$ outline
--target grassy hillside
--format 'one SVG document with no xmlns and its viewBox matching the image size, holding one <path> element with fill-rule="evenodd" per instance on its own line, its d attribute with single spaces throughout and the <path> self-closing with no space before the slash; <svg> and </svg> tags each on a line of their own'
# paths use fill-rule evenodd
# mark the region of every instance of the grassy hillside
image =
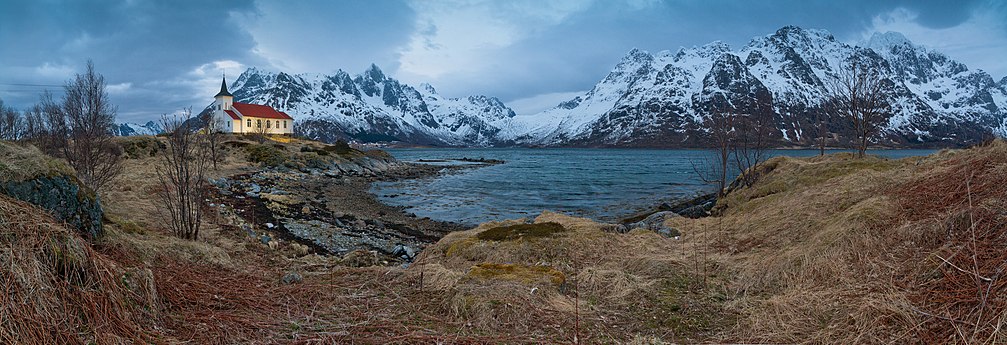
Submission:
<svg viewBox="0 0 1007 345">
<path fill-rule="evenodd" d="M 534 219 L 489 223 L 470 230 L 452 233 L 426 249 L 408 268 L 376 260 L 366 252 L 354 252 L 343 258 L 297 252 L 292 245 L 267 246 L 221 218 L 210 216 L 199 241 L 185 241 L 169 236 L 156 203 L 149 198 L 157 180 L 151 167 L 159 152 L 157 142 L 136 143 L 124 175 L 103 195 L 106 235 L 92 245 L 30 205 L 0 197 L 0 219 L 9 235 L 0 237 L 0 263 L 14 268 L 0 278 L 10 292 L 0 314 L 4 320 L 20 320 L 0 326 L 0 338 L 7 342 L 96 342 L 135 341 L 159 343 L 566 343 L 665 343 L 724 342 L 781 343 L 992 343 L 1007 341 L 1000 331 L 1007 309 L 1001 275 L 1007 261 L 1007 144 L 1000 142 L 965 150 L 945 151 L 927 157 L 892 160 L 874 157 L 858 160 L 845 153 L 811 158 L 775 158 L 764 166 L 761 179 L 752 187 L 736 189 L 717 203 L 715 216 L 700 219 L 672 218 L 664 223 L 682 233 L 676 240 L 640 228 L 623 234 L 617 226 L 546 212 Z M 265 164 L 249 142 L 226 144 L 226 157 L 214 178 L 258 171 Z M 290 157 L 279 164 L 297 167 L 326 147 L 308 142 L 265 144 Z M 22 166 L 17 159 L 4 160 L 9 171 L 29 171 L 32 154 Z M 281 280 L 289 271 L 303 275 L 303 283 L 285 284 Z M 65 325 L 47 330 L 42 324 Z"/>
</svg>

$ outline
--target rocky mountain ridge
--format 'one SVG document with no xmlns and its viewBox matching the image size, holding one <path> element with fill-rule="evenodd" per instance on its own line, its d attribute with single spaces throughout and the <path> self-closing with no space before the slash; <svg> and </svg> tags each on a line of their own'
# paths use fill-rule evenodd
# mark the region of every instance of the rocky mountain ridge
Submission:
<svg viewBox="0 0 1007 345">
<path fill-rule="evenodd" d="M 703 117 L 718 99 L 740 104 L 752 99 L 772 105 L 774 130 L 770 138 L 779 146 L 811 146 L 817 137 L 819 116 L 826 125 L 830 145 L 844 145 L 850 138 L 850 126 L 841 119 L 832 118 L 822 110 L 826 85 L 852 57 L 869 63 L 891 82 L 884 92 L 892 108 L 874 144 L 899 147 L 966 145 L 1007 131 L 1007 76 L 998 82 L 984 71 L 974 70 L 934 50 L 914 44 L 899 33 L 877 34 L 858 46 L 837 41 L 828 31 L 786 26 L 769 35 L 754 38 L 738 51 L 721 42 L 653 54 L 637 49 L 630 50 L 606 77 L 584 94 L 537 114 L 517 115 L 497 98 L 485 96 L 446 99 L 427 83 L 415 88 L 387 76 L 375 65 L 355 77 L 341 70 L 332 75 L 272 73 L 253 68 L 242 74 L 231 86 L 237 101 L 271 105 L 295 116 L 300 134 L 326 142 L 342 138 L 364 141 L 398 141 L 425 145 L 470 146 L 699 147 L 708 143 Z"/>
</svg>

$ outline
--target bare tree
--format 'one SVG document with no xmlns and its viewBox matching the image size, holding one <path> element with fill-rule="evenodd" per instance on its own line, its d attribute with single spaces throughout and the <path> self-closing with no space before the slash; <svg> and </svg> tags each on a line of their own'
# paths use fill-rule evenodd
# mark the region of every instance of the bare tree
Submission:
<svg viewBox="0 0 1007 345">
<path fill-rule="evenodd" d="M 884 119 L 884 115 L 891 111 L 884 91 L 888 80 L 883 78 L 879 69 L 853 55 L 848 65 L 839 70 L 836 77 L 827 84 L 828 104 L 827 109 L 831 110 L 836 117 L 850 121 L 853 127 L 855 137 L 854 146 L 858 152 L 858 157 L 862 158 L 872 137 L 877 133 L 879 126 Z"/>
<path fill-rule="evenodd" d="M 825 147 L 826 137 L 828 132 L 826 126 L 825 120 L 826 110 L 822 109 L 815 110 L 816 124 L 818 133 L 817 133 L 819 141 L 818 145 L 819 147 L 819 156 L 824 156 L 825 151 Z"/>
<path fill-rule="evenodd" d="M 768 158 L 768 152 L 772 131 L 776 130 L 776 126 L 773 124 L 774 112 L 771 99 L 768 94 L 760 95 L 751 94 L 749 98 L 749 113 L 737 114 L 733 122 L 734 134 L 730 139 L 732 143 L 730 147 L 735 166 L 739 173 L 739 179 L 746 186 L 750 186 L 755 183 L 759 166 Z"/>
<path fill-rule="evenodd" d="M 122 172 L 122 151 L 120 146 L 114 142 L 111 130 L 113 126 L 117 109 L 111 103 L 108 96 L 104 77 L 95 71 L 93 63 L 88 60 L 84 74 L 78 74 L 64 86 L 65 91 L 62 107 L 66 122 L 68 144 L 62 147 L 63 156 L 76 171 L 78 176 L 85 185 L 97 191 Z"/>
<path fill-rule="evenodd" d="M 5 105 L 0 98 L 0 140 L 15 141 L 21 140 L 24 135 L 25 129 L 25 123 L 20 113 L 12 107 Z"/>
<path fill-rule="evenodd" d="M 255 140 L 261 144 L 266 141 L 269 130 L 268 126 L 270 122 L 269 120 L 253 119 L 252 135 Z"/>
<path fill-rule="evenodd" d="M 209 149 L 210 159 L 212 162 L 214 171 L 218 169 L 218 163 L 220 160 L 221 153 L 219 149 L 219 145 L 223 139 L 223 121 L 217 117 L 213 116 L 213 112 L 205 113 L 203 121 L 207 124 L 204 128 L 205 142 Z"/>
<path fill-rule="evenodd" d="M 723 102 L 715 102 L 710 111 L 704 118 L 704 126 L 708 129 L 713 148 L 708 155 L 701 160 L 692 162 L 694 172 L 706 183 L 713 185 L 717 188 L 717 198 L 722 197 L 726 191 L 729 168 L 732 140 L 734 133 L 734 125 L 737 115 L 735 110 L 725 98 Z"/>
<path fill-rule="evenodd" d="M 191 116 L 191 111 L 187 108 L 182 115 L 162 115 L 162 125 L 168 135 L 166 148 L 155 168 L 160 186 L 157 193 L 160 209 L 165 210 L 172 231 L 176 236 L 186 239 L 197 240 L 202 221 L 202 205 L 206 184 L 205 173 L 209 157 L 208 156 L 203 136 L 190 130 L 184 124 Z"/>
<path fill-rule="evenodd" d="M 78 177 L 84 185 L 95 191 L 99 191 L 122 171 L 122 151 L 120 146 L 114 142 L 111 130 L 114 124 L 116 109 L 111 103 L 108 96 L 104 77 L 96 72 L 92 62 L 88 60 L 85 71 L 64 84 L 65 94 L 59 102 L 47 90 L 41 95 L 40 102 L 26 112 L 25 127 L 27 138 L 47 154 L 65 159 L 76 171 Z"/>
</svg>

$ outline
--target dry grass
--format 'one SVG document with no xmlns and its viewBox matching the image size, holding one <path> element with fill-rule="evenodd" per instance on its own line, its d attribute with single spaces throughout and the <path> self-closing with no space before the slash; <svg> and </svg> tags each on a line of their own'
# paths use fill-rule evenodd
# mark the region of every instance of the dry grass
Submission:
<svg viewBox="0 0 1007 345">
<path fill-rule="evenodd" d="M 0 195 L 0 263 L 4 268 L 0 274 L 0 341 L 9 344 L 74 344 L 97 343 L 154 342 L 156 333 L 149 327 L 151 321 L 156 319 L 155 292 L 145 281 L 148 277 L 136 271 L 122 271 L 111 260 L 96 252 L 78 235 L 50 217 L 44 211 L 24 203 Z"/>
<path fill-rule="evenodd" d="M 21 181 L 26 180 L 43 175 L 47 176 L 57 174 L 74 175 L 74 171 L 65 162 L 46 155 L 33 146 L 23 146 L 6 142 L 0 141 L 0 182 L 13 181 Z"/>
<path fill-rule="evenodd" d="M 998 330 L 1007 310 L 999 295 L 1006 290 L 996 279 L 1005 266 L 1004 218 L 1007 170 L 1007 144 L 998 141 L 990 146 L 961 151 L 947 151 L 929 157 L 892 160 L 873 157 L 860 161 L 841 155 L 801 159 L 777 158 L 771 161 L 762 180 L 751 188 L 737 189 L 718 205 L 720 216 L 697 220 L 671 219 L 668 224 L 683 230 L 685 245 L 714 247 L 709 257 L 729 279 L 728 291 L 733 297 L 729 304 L 743 315 L 732 329 L 724 329 L 720 339 L 745 342 L 798 343 L 838 342 L 843 343 L 979 343 L 1003 341 Z"/>
<path fill-rule="evenodd" d="M 697 252 L 684 252 L 679 243 L 648 231 L 635 231 L 625 234 L 605 232 L 609 226 L 588 220 L 546 212 L 529 224 L 513 221 L 484 224 L 473 230 L 451 233 L 435 245 L 427 248 L 407 274 L 414 277 L 424 275 L 424 287 L 444 293 L 443 308 L 448 311 L 449 320 L 462 320 L 494 334 L 529 335 L 542 342 L 571 342 L 576 334 L 579 341 L 609 343 L 649 337 L 678 341 L 710 340 L 714 329 L 732 323 L 732 313 L 722 308 L 724 299 L 719 278 L 711 275 L 704 283 L 700 272 L 682 263 L 691 261 Z M 529 229 L 551 229 L 556 231 L 526 231 Z M 500 234 L 523 234 L 508 237 Z M 533 232 L 543 236 L 527 236 Z"/>
<path fill-rule="evenodd" d="M 701 219 L 671 218 L 665 224 L 681 231 L 681 240 L 667 239 L 649 231 L 635 230 L 625 234 L 608 232 L 609 225 L 547 212 L 527 224 L 520 220 L 484 224 L 472 230 L 452 233 L 423 251 L 410 268 L 337 268 L 333 259 L 283 257 L 231 229 L 210 225 L 199 242 L 175 240 L 157 226 L 161 219 L 146 193 L 152 183 L 149 157 L 131 160 L 119 186 L 102 197 L 113 223 L 97 254 L 85 249 L 81 257 L 95 258 L 87 277 L 100 277 L 111 257 L 127 274 L 123 284 L 141 289 L 97 289 L 72 297 L 63 292 L 32 297 L 66 303 L 58 308 L 78 308 L 88 319 L 81 324 L 102 331 L 65 333 L 67 326 L 54 334 L 29 333 L 23 337 L 63 342 L 92 333 L 96 341 L 127 341 L 163 330 L 160 339 L 197 343 L 349 343 L 362 344 L 465 343 L 564 343 L 576 339 L 585 343 L 742 342 L 783 343 L 1004 343 L 1002 325 L 1007 315 L 1002 275 L 1007 259 L 1007 183 L 1007 144 L 997 142 L 985 147 L 900 160 L 871 157 L 860 161 L 844 154 L 801 159 L 776 158 L 767 163 L 762 179 L 750 188 L 736 189 L 716 207 L 718 216 Z M 241 146 L 233 148 L 216 177 L 252 171 Z M 280 275 L 291 270 L 304 274 L 303 284 L 279 284 Z M 136 318 L 130 303 L 150 306 L 152 321 Z M 45 234 L 10 243 L 45 247 Z M 113 312 L 88 317 L 87 302 Z M 17 281 L 11 273 L 1 276 L 9 292 Z M 30 329 L 40 317 L 16 319 Z M 48 272 L 50 279 L 68 279 L 58 270 Z M 36 311 L 45 317 L 58 317 L 50 312 Z M 287 145 L 314 145 L 294 140 Z M 3 312 L 28 312 L 7 307 Z"/>
</svg>

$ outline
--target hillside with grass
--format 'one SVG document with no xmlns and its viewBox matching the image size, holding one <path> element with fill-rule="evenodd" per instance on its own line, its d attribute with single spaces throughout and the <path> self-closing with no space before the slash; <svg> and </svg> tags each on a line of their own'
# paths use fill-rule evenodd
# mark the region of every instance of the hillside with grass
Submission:
<svg viewBox="0 0 1007 345">
<path fill-rule="evenodd" d="M 566 343 L 1000 343 L 1007 340 L 1000 330 L 1007 308 L 1003 299 L 1007 208 L 1007 143 L 1000 141 L 963 150 L 945 150 L 930 156 L 892 160 L 869 156 L 862 159 L 843 153 L 807 158 L 777 157 L 763 164 L 752 187 L 736 187 L 718 201 L 711 216 L 699 218 L 667 217 L 661 226 L 676 230 L 663 233 L 545 212 L 535 218 L 489 223 L 460 231 L 444 232 L 427 221 L 389 214 L 334 213 L 349 203 L 371 203 L 356 196 L 342 204 L 336 192 L 320 198 L 338 201 L 290 203 L 289 199 L 315 200 L 325 186 L 353 186 L 393 171 L 400 165 L 379 152 L 365 152 L 300 140 L 250 141 L 236 137 L 223 142 L 223 159 L 208 177 L 214 180 L 259 174 L 284 177 L 284 195 L 265 183 L 260 192 L 227 197 L 216 184 L 204 207 L 208 215 L 198 240 L 186 240 L 173 236 L 152 193 L 159 187 L 153 165 L 164 152 L 164 137 L 132 137 L 119 140 L 126 155 L 124 173 L 96 196 L 101 208 L 101 233 L 93 237 L 43 204 L 0 194 L 0 264 L 7 268 L 0 276 L 6 292 L 0 311 L 0 343 L 353 343 L 357 344 Z M 394 223 L 428 232 L 411 234 L 420 253 L 413 258 L 366 247 L 341 253 L 324 250 L 266 225 L 265 213 L 284 211 L 284 217 L 322 217 L 358 229 L 398 229 Z M 20 182 L 47 176 L 73 176 L 73 170 L 29 147 L 5 143 L 2 166 L 7 180 Z M 313 179 L 324 182 L 306 185 L 312 195 L 299 195 L 289 186 Z"/>
</svg>

